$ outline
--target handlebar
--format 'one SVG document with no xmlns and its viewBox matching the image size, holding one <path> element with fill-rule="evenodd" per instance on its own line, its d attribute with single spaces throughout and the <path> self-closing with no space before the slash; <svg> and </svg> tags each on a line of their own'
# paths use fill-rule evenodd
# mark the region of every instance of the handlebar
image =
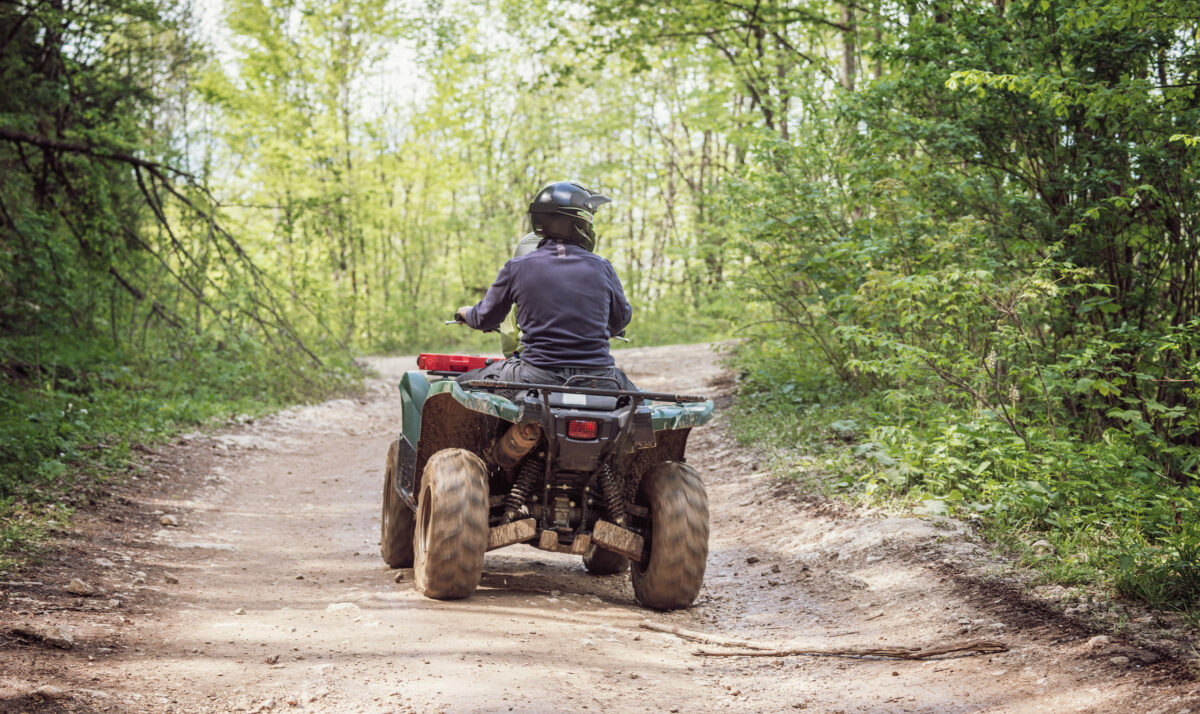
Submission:
<svg viewBox="0 0 1200 714">
<path fill-rule="evenodd" d="M 456 325 L 467 325 L 464 321 L 459 320 L 445 320 L 444 323 L 445 326 Z M 497 333 L 500 331 L 497 329 L 490 330 L 486 330 L 482 331 L 486 334 L 489 333 Z"/>
</svg>

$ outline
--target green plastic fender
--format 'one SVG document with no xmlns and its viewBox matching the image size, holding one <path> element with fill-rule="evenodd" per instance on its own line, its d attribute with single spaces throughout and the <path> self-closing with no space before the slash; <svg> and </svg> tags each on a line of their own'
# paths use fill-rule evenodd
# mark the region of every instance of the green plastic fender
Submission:
<svg viewBox="0 0 1200 714">
<path fill-rule="evenodd" d="M 401 414 L 402 418 L 402 433 L 414 447 L 420 439 L 421 419 L 421 411 L 430 391 L 430 384 L 424 373 L 420 371 L 408 371 L 402 376 L 399 386 L 402 402 Z"/>
<path fill-rule="evenodd" d="M 467 409 L 497 417 L 506 421 L 516 423 L 520 411 L 517 404 L 506 398 L 492 393 L 480 391 L 465 391 L 454 379 L 444 379 L 429 383 L 421 372 L 409 372 L 404 375 L 400 387 L 405 400 L 403 415 L 405 421 L 404 432 L 415 445 L 420 435 L 420 407 L 427 398 L 436 394 L 447 393 L 457 402 Z M 710 399 L 703 402 L 681 404 L 667 403 L 650 403 L 653 426 L 656 431 L 690 428 L 704 424 L 713 419 L 714 405 Z M 410 432 L 410 424 L 415 422 L 416 426 Z M 410 402 L 413 406 L 411 417 L 409 409 Z"/>
<path fill-rule="evenodd" d="M 401 394 L 401 433 L 398 441 L 397 462 L 395 472 L 395 481 L 390 485 L 410 509 L 416 511 L 415 484 L 415 473 L 417 454 L 417 446 L 420 439 L 422 409 L 428 395 L 430 385 L 424 374 L 418 371 L 409 371 L 402 376 L 399 386 Z"/>
</svg>

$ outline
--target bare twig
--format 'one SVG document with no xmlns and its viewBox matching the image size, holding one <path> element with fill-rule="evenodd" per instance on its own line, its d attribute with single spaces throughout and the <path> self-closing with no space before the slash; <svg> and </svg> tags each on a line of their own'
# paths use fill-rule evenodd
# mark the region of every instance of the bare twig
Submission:
<svg viewBox="0 0 1200 714">
<path fill-rule="evenodd" d="M 737 656 L 780 657 L 797 655 L 831 657 L 866 657 L 911 660 L 924 660 L 955 653 L 974 654 L 989 654 L 1007 651 L 1009 647 L 1002 642 L 990 640 L 975 640 L 945 643 L 927 647 L 847 647 L 835 648 L 781 647 L 776 645 L 720 636 L 645 620 L 640 623 L 641 628 L 674 635 L 688 640 L 721 645 L 721 648 L 701 647 L 692 653 L 698 656 Z"/>
<path fill-rule="evenodd" d="M 746 640 L 719 636 L 669 625 L 658 624 L 649 620 L 643 620 L 639 625 L 644 629 L 671 634 L 686 639 L 701 642 L 748 649 L 758 649 L 767 650 L 774 649 L 774 645 L 757 644 Z"/>
<path fill-rule="evenodd" d="M 865 657 L 910 660 L 925 660 L 956 653 L 973 654 L 991 654 L 1007 651 L 1008 647 L 1004 643 L 990 640 L 973 640 L 969 641 L 946 643 L 926 648 L 884 647 L 808 648 L 790 648 L 766 650 L 758 649 L 700 648 L 693 653 L 697 656 L 718 656 L 722 657 L 737 656 L 780 657 L 801 655 L 806 656 L 839 657 Z"/>
</svg>

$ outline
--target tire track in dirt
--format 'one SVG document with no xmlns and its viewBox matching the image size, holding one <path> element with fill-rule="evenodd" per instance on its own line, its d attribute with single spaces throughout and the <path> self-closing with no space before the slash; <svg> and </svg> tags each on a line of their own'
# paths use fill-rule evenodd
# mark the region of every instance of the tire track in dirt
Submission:
<svg viewBox="0 0 1200 714">
<path fill-rule="evenodd" d="M 773 478 L 764 455 L 734 444 L 721 418 L 693 432 L 687 454 L 707 485 L 713 524 L 708 574 L 695 608 L 656 614 L 635 607 L 627 575 L 596 577 L 584 572 L 580 559 L 517 546 L 488 554 L 481 589 L 467 601 L 435 602 L 413 593 L 409 569 L 398 583 L 377 552 L 383 457 L 399 429 L 398 377 L 412 358 L 378 358 L 364 398 L 298 408 L 210 436 L 196 435 L 156 456 L 158 480 L 133 486 L 128 501 L 80 518 L 76 535 L 66 538 L 64 556 L 40 570 L 45 587 L 10 588 L 4 617 L 73 630 L 77 646 L 64 652 L 9 636 L 0 650 L 0 710 L 211 712 L 287 710 L 333 712 L 673 711 L 970 712 L 1200 710 L 1195 689 L 1172 664 L 1110 663 L 1115 651 L 1087 650 L 1087 633 L 977 588 L 964 589 L 936 566 L 946 558 L 979 556 L 959 523 L 938 519 L 868 517 L 812 499 Z M 1000 655 L 922 662 L 809 658 L 699 658 L 690 642 L 637 628 L 643 618 L 731 636 L 816 646 L 921 645 L 976 636 L 1004 639 L 1013 649 Z M 715 393 L 725 403 L 732 383 L 707 345 L 621 350 L 617 358 L 636 383 L 647 389 Z M 60 594 L 68 574 L 81 571 L 106 593 L 80 601 Z M 31 694 L 43 684 L 62 688 L 62 697 L 46 701 Z M 156 510 L 177 516 L 179 527 L 161 526 Z"/>
</svg>

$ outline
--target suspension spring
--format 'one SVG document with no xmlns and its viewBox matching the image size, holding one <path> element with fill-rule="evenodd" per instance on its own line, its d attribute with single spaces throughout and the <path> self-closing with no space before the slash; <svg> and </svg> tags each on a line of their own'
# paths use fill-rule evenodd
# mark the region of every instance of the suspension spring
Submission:
<svg viewBox="0 0 1200 714">
<path fill-rule="evenodd" d="M 619 486 L 610 464 L 605 463 L 600 468 L 597 478 L 599 489 L 609 516 L 615 524 L 623 526 L 627 523 L 626 511 Z"/>
<path fill-rule="evenodd" d="M 504 501 L 505 510 L 503 519 L 506 523 L 515 520 L 522 510 L 535 489 L 537 482 L 544 474 L 545 464 L 541 458 L 529 458 L 524 463 L 512 488 Z"/>
</svg>

